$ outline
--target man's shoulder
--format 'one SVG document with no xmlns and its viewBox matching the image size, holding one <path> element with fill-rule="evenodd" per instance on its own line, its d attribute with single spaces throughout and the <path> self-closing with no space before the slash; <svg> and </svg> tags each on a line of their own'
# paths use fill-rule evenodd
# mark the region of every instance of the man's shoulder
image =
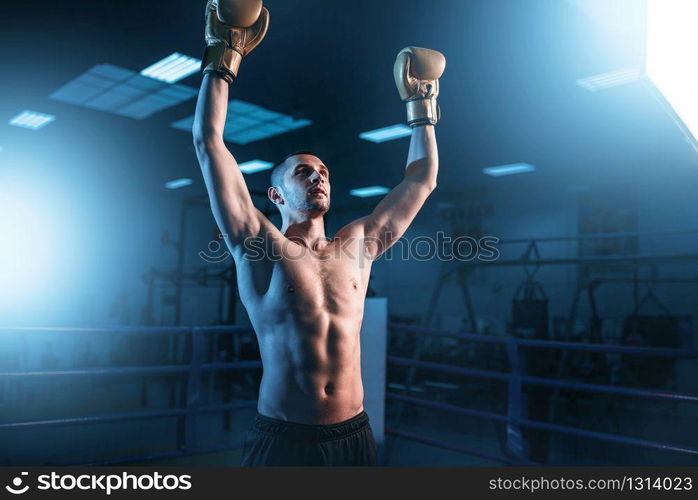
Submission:
<svg viewBox="0 0 698 500">
<path fill-rule="evenodd" d="M 350 222 L 345 225 L 335 233 L 334 239 L 339 239 L 351 237 L 362 237 L 365 232 L 365 226 L 368 218 L 365 216 L 354 220 Z"/>
</svg>

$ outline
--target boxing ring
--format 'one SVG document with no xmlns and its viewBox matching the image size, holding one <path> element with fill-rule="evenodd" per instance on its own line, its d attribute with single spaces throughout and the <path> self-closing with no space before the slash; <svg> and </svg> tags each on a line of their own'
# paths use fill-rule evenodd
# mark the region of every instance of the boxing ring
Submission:
<svg viewBox="0 0 698 500">
<path fill-rule="evenodd" d="M 547 349 L 683 359 L 698 359 L 698 349 L 652 348 L 566 342 L 490 336 L 452 331 L 439 331 L 407 325 L 389 324 L 388 329 L 395 335 L 415 335 L 457 339 L 461 341 L 498 344 L 506 349 L 510 367 L 509 373 L 393 356 L 386 356 L 388 365 L 441 372 L 460 376 L 503 381 L 508 387 L 506 415 L 410 396 L 407 388 L 402 393 L 395 391 L 385 393 L 385 401 L 485 420 L 506 426 L 506 452 L 498 456 L 473 447 L 461 446 L 393 426 L 385 429 L 385 435 L 506 464 L 535 465 L 534 461 L 527 458 L 521 431 L 528 429 L 630 446 L 654 449 L 698 458 L 698 449 L 678 444 L 624 436 L 527 419 L 523 402 L 525 386 L 534 386 L 679 403 L 698 403 L 698 395 L 611 385 L 586 383 L 527 375 L 522 362 L 521 348 L 531 347 Z M 242 442 L 230 442 L 214 446 L 200 446 L 197 441 L 197 418 L 205 414 L 230 412 L 257 407 L 255 400 L 218 404 L 202 404 L 203 375 L 218 372 L 247 372 L 261 369 L 261 361 L 205 362 L 205 335 L 229 335 L 252 334 L 250 327 L 225 326 L 221 327 L 76 328 L 0 328 L 0 336 L 15 335 L 29 336 L 38 333 L 60 336 L 67 333 L 95 335 L 183 336 L 187 338 L 188 358 L 179 364 L 9 371 L 0 372 L 0 391 L 5 392 L 9 385 L 19 380 L 46 378 L 79 378 L 95 380 L 106 377 L 165 375 L 180 375 L 185 377 L 181 407 L 152 410 L 87 414 L 68 417 L 51 417 L 0 423 L 0 432 L 73 425 L 86 426 L 109 422 L 135 422 L 176 417 L 179 421 L 176 449 L 169 451 L 112 457 L 107 460 L 74 463 L 64 465 L 106 465 L 166 459 L 240 449 Z M 382 429 L 383 422 L 375 422 L 377 410 L 373 410 L 373 426 Z M 385 336 L 375 335 L 385 347 Z M 378 359 L 380 344 L 371 357 Z M 374 315 L 380 321 L 385 321 L 384 314 Z M 383 304 L 378 306 L 379 311 L 386 311 Z"/>
<path fill-rule="evenodd" d="M 533 347 L 547 349 L 672 358 L 698 359 L 698 349 L 654 348 L 585 343 L 566 342 L 480 335 L 453 331 L 439 331 L 419 327 L 396 324 L 389 324 L 391 331 L 398 333 L 451 338 L 459 340 L 499 344 L 505 347 L 510 367 L 509 372 L 478 369 L 394 356 L 387 356 L 389 364 L 458 375 L 503 381 L 508 384 L 507 409 L 506 415 L 417 398 L 407 394 L 409 386 L 401 392 L 387 392 L 387 400 L 505 424 L 507 428 L 506 453 L 501 457 L 474 448 L 454 445 L 445 441 L 390 427 L 386 428 L 386 434 L 449 450 L 456 451 L 501 463 L 517 465 L 542 465 L 527 459 L 522 440 L 522 429 L 531 429 L 631 446 L 655 449 L 698 457 L 698 449 L 680 445 L 587 430 L 569 426 L 537 421 L 526 418 L 523 401 L 525 386 L 535 386 L 620 396 L 660 400 L 678 403 L 683 402 L 698 403 L 698 395 L 677 393 L 655 390 L 561 380 L 527 375 L 522 362 L 521 347 Z"/>
<path fill-rule="evenodd" d="M 82 328 L 0 328 L 0 334 L 17 333 L 28 335 L 39 332 L 53 334 L 77 333 L 91 335 L 105 335 L 109 334 L 124 335 L 168 336 L 183 335 L 189 339 L 189 363 L 152 366 L 97 367 L 93 368 L 0 372 L 0 387 L 4 392 L 6 385 L 17 379 L 44 378 L 101 378 L 115 376 L 184 375 L 186 378 L 182 408 L 120 412 L 111 412 L 62 418 L 52 418 L 4 423 L 0 423 L 0 431 L 73 425 L 85 426 L 98 423 L 140 421 L 176 417 L 180 419 L 177 436 L 176 450 L 141 455 L 121 456 L 98 462 L 68 464 L 73 465 L 106 465 L 173 458 L 238 449 L 242 447 L 242 443 L 230 443 L 218 446 L 198 447 L 197 442 L 196 418 L 201 414 L 226 412 L 256 407 L 256 400 L 223 404 L 209 405 L 200 404 L 202 392 L 202 376 L 206 373 L 229 371 L 261 370 L 261 361 L 218 362 L 208 363 L 203 362 L 205 350 L 204 334 L 227 334 L 236 335 L 253 332 L 249 327 L 224 326 L 226 327 L 213 327 Z"/>
</svg>

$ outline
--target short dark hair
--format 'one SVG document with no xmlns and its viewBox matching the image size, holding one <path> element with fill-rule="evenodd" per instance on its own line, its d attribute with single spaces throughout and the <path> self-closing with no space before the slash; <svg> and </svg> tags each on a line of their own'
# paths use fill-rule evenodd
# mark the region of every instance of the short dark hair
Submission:
<svg viewBox="0 0 698 500">
<path fill-rule="evenodd" d="M 317 156 L 315 153 L 309 150 L 299 150 L 291 153 L 287 155 L 276 163 L 270 174 L 270 186 L 281 186 L 283 183 L 283 176 L 285 169 L 285 163 L 290 157 L 303 154 L 308 155 Z"/>
</svg>

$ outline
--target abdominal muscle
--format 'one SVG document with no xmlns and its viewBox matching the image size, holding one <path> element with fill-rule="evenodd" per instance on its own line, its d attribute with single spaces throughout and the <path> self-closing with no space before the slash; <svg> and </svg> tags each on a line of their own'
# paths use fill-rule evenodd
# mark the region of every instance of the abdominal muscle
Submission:
<svg viewBox="0 0 698 500">
<path fill-rule="evenodd" d="M 325 312 L 315 317 L 315 321 L 300 324 L 292 319 L 262 328 L 256 328 L 264 370 L 259 392 L 258 411 L 263 415 L 281 420 L 302 423 L 324 425 L 336 423 L 352 418 L 363 410 L 363 391 L 360 366 L 360 346 L 359 335 L 361 314 L 343 318 Z"/>
</svg>

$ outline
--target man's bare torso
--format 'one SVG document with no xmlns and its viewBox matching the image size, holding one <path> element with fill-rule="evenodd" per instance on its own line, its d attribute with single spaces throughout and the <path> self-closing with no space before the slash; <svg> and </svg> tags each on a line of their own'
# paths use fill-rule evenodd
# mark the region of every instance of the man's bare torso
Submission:
<svg viewBox="0 0 698 500">
<path fill-rule="evenodd" d="M 256 241 L 267 241 L 267 251 L 271 248 L 273 258 L 246 253 L 247 258 L 240 253 L 236 255 L 238 281 L 241 299 L 248 312 L 258 338 L 264 371 L 259 394 L 258 411 L 263 415 L 288 421 L 317 424 L 331 424 L 351 418 L 363 410 L 363 393 L 360 364 L 360 331 L 371 262 L 362 255 L 363 240 L 348 227 L 339 232 L 333 241 L 311 249 L 288 239 L 267 221 L 261 231 L 267 236 Z"/>
</svg>

